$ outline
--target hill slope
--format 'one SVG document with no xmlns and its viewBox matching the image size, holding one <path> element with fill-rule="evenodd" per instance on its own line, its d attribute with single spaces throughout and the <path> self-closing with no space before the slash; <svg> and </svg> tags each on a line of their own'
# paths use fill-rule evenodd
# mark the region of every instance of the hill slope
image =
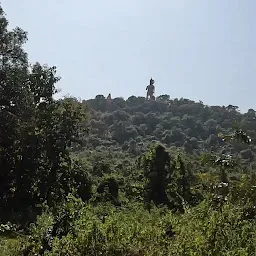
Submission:
<svg viewBox="0 0 256 256">
<path fill-rule="evenodd" d="M 83 102 L 88 105 L 90 112 L 90 135 L 87 139 L 87 147 L 91 148 L 95 148 L 99 151 L 103 151 L 111 149 L 114 151 L 128 153 L 134 156 L 138 155 L 146 151 L 151 143 L 156 141 L 160 142 L 170 148 L 194 155 L 199 155 L 205 152 L 210 152 L 230 154 L 240 158 L 243 163 L 250 163 L 254 162 L 256 149 L 254 142 L 250 146 L 241 144 L 236 144 L 231 146 L 223 141 L 217 134 L 227 134 L 231 132 L 236 125 L 245 130 L 252 139 L 256 137 L 256 128 L 255 111 L 251 108 L 246 114 L 241 114 L 236 106 L 209 106 L 205 105 L 201 102 L 195 102 L 184 98 L 170 100 L 168 95 L 159 96 L 157 101 L 146 101 L 144 97 L 139 97 L 131 96 L 126 100 L 119 98 L 108 100 L 99 95 L 95 98 Z"/>
</svg>

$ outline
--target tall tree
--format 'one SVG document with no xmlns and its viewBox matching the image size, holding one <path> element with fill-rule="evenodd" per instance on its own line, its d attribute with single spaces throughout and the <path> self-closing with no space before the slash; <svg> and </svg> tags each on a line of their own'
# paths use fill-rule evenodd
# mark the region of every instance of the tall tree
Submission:
<svg viewBox="0 0 256 256">
<path fill-rule="evenodd" d="M 0 9 L 0 80 L 0 198 L 1 212 L 18 211 L 25 207 L 33 206 L 46 200 L 51 205 L 71 191 L 76 185 L 75 179 L 80 175 L 82 180 L 87 180 L 84 173 L 79 169 L 72 173 L 72 161 L 69 152 L 69 147 L 74 143 L 80 142 L 79 138 L 84 135 L 83 125 L 87 118 L 87 108 L 74 98 L 67 98 L 60 100 L 54 100 L 53 95 L 57 93 L 56 84 L 60 79 L 56 74 L 56 67 L 43 66 L 38 63 L 29 66 L 26 52 L 22 48 L 27 39 L 27 34 L 20 27 L 8 32 L 8 23 L 1 7 Z M 82 198 L 87 198 L 84 194 Z"/>
</svg>

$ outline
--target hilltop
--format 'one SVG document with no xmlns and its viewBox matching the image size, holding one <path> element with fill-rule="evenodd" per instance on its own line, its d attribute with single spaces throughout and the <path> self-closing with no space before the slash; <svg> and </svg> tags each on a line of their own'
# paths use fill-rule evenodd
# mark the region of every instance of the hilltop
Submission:
<svg viewBox="0 0 256 256">
<path fill-rule="evenodd" d="M 102 151 L 111 149 L 115 152 L 136 156 L 147 151 L 152 143 L 159 142 L 169 148 L 192 155 L 200 155 L 206 152 L 229 154 L 240 158 L 242 163 L 253 163 L 255 158 L 256 149 L 254 141 L 250 146 L 238 144 L 234 146 L 224 142 L 219 136 L 219 134 L 228 134 L 238 127 L 247 131 L 248 135 L 253 138 L 256 138 L 256 113 L 253 109 L 249 109 L 247 113 L 243 114 L 240 113 L 237 106 L 209 106 L 205 105 L 201 102 L 197 102 L 182 98 L 180 99 L 170 99 L 170 95 L 163 95 L 158 97 L 155 101 L 147 100 L 143 97 L 130 96 L 126 101 L 122 98 L 115 98 L 111 100 L 105 99 L 103 95 L 99 95 L 92 99 L 82 102 L 88 107 L 90 114 L 90 118 L 88 126 L 90 129 L 89 135 L 86 139 L 86 148 L 94 149 L 98 151 Z"/>
</svg>

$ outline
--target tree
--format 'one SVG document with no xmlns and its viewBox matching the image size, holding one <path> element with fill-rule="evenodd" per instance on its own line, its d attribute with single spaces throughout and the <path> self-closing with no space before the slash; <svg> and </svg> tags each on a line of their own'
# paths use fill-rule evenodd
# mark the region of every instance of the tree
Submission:
<svg viewBox="0 0 256 256">
<path fill-rule="evenodd" d="M 171 168 L 171 161 L 170 157 L 168 153 L 162 145 L 157 145 L 151 149 L 147 154 L 143 156 L 141 163 L 141 168 L 143 169 L 145 177 L 146 177 L 147 181 L 145 188 L 146 198 L 146 203 L 149 204 L 152 200 L 155 205 L 165 204 L 169 205 L 170 203 L 167 194 L 167 187 L 170 180 L 172 171 Z"/>
<path fill-rule="evenodd" d="M 184 161 L 181 156 L 182 155 L 178 155 L 176 160 L 175 163 L 175 173 L 174 178 L 175 176 L 175 180 L 174 182 L 176 187 L 174 191 L 184 202 L 180 202 L 182 203 L 186 203 L 188 205 L 195 205 L 201 197 L 199 194 L 195 195 L 191 192 L 191 188 L 194 184 L 196 179 L 194 174 L 189 170 L 187 169 Z"/>
<path fill-rule="evenodd" d="M 56 74 L 56 67 L 43 66 L 38 63 L 31 66 L 28 65 L 27 55 L 22 47 L 27 39 L 26 33 L 19 28 L 9 32 L 7 28 L 8 23 L 4 16 L 0 20 L 0 60 L 0 86 L 1 90 L 0 97 L 0 196 L 1 214 L 9 217 L 9 212 L 20 211 L 27 207 L 33 207 L 37 204 L 46 201 L 52 206 L 56 200 L 65 197 L 72 189 L 74 176 L 71 171 L 72 167 L 72 161 L 69 150 L 72 144 L 81 142 L 79 138 L 86 132 L 83 125 L 87 118 L 87 108 L 74 98 L 67 98 L 55 101 L 53 97 L 57 91 L 55 84 L 61 79 Z M 0 9 L 0 15 L 4 11 Z"/>
<path fill-rule="evenodd" d="M 105 99 L 105 96 L 103 95 L 96 95 L 95 99 L 100 100 L 101 99 Z"/>
<path fill-rule="evenodd" d="M 0 69 L 0 176 L 0 197 L 1 205 L 5 206 L 15 195 L 17 190 L 14 189 L 18 180 L 21 176 L 17 177 L 17 171 L 22 168 L 20 162 L 21 160 L 20 147 L 24 140 L 24 127 L 32 117 L 33 107 L 33 99 L 28 87 L 29 75 L 27 55 L 22 48 L 22 46 L 27 40 L 27 34 L 19 28 L 17 28 L 12 31 L 7 30 L 8 22 L 5 17 L 2 8 L 0 7 Z"/>
<path fill-rule="evenodd" d="M 165 101 L 169 101 L 170 99 L 170 95 L 164 94 L 165 95 L 161 95 L 157 97 L 157 100 Z"/>
</svg>

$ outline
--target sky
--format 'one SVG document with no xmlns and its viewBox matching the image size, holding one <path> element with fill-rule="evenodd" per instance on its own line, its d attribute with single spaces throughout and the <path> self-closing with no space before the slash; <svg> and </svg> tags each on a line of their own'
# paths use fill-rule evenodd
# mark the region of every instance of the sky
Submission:
<svg viewBox="0 0 256 256">
<path fill-rule="evenodd" d="M 155 80 L 156 96 L 163 94 L 168 94 L 173 98 L 186 98 L 197 101 L 201 100 L 208 105 L 238 105 L 242 111 L 252 108 L 256 109 L 256 35 L 255 31 L 256 17 L 256 0 L 97 0 L 46 0 L 42 1 L 28 0 L 0 0 L 12 28 L 18 26 L 27 31 L 29 40 L 25 46 L 31 62 L 39 61 L 40 63 L 57 66 L 58 73 L 62 78 L 58 85 L 61 90 L 60 96 L 69 94 L 82 99 L 94 98 L 98 93 L 107 96 L 109 92 L 114 97 L 145 96 L 145 90 L 151 77 Z"/>
</svg>

